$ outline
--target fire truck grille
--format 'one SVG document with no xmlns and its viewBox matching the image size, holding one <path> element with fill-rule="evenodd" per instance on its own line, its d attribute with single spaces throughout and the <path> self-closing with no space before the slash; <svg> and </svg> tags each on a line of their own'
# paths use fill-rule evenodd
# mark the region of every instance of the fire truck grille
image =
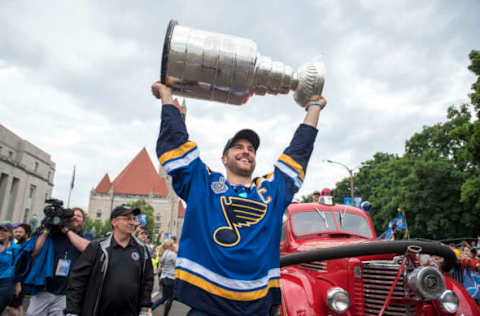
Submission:
<svg viewBox="0 0 480 316">
<path fill-rule="evenodd" d="M 300 267 L 307 270 L 310 270 L 322 273 L 326 273 L 327 271 L 327 262 L 321 261 L 312 261 L 312 262 L 300 264 Z"/>
<path fill-rule="evenodd" d="M 382 308 L 385 302 L 392 285 L 394 281 L 400 265 L 392 262 L 393 261 L 364 261 L 362 265 L 364 305 L 365 315 L 378 315 Z M 392 295 L 393 300 L 388 305 L 384 315 L 401 316 L 415 314 L 415 304 L 397 303 L 394 299 L 411 298 L 412 296 L 407 289 L 406 285 L 404 282 L 406 274 L 404 272 L 400 277 L 396 285 Z"/>
</svg>

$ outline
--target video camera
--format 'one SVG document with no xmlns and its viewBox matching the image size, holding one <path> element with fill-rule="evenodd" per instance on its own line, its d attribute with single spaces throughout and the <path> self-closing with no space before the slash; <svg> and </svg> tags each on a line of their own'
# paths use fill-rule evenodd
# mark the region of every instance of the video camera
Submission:
<svg viewBox="0 0 480 316">
<path fill-rule="evenodd" d="M 59 231 L 61 227 L 68 227 L 70 218 L 74 217 L 74 210 L 67 208 L 63 208 L 63 201 L 56 199 L 49 199 L 45 201 L 47 205 L 44 209 L 44 213 L 45 217 L 42 221 L 42 225 L 40 226 L 47 228 L 49 231 L 54 232 Z"/>
</svg>

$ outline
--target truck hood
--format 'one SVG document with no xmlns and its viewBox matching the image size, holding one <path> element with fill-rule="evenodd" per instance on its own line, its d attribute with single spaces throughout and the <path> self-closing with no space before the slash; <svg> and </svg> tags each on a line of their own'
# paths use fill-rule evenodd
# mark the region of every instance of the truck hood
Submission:
<svg viewBox="0 0 480 316">
<path fill-rule="evenodd" d="M 359 238 L 357 238 L 352 239 L 346 239 L 334 240 L 330 239 L 326 240 L 312 240 L 303 242 L 296 250 L 301 252 L 306 251 L 323 248 L 328 248 L 347 245 L 354 244 L 369 242 L 372 240 L 368 240 Z"/>
</svg>

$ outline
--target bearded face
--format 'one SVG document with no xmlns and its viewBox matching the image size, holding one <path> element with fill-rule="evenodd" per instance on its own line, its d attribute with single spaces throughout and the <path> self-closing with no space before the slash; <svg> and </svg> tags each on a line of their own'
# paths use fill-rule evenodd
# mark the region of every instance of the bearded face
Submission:
<svg viewBox="0 0 480 316">
<path fill-rule="evenodd" d="M 81 211 L 77 210 L 74 211 L 74 215 L 70 220 L 70 225 L 73 231 L 79 232 L 82 230 L 84 222 L 83 214 Z"/>
<path fill-rule="evenodd" d="M 235 142 L 222 158 L 222 161 L 227 170 L 228 170 L 234 174 L 244 177 L 251 177 L 256 165 L 256 156 L 255 149 L 249 141 L 245 140 L 239 140 Z"/>
<path fill-rule="evenodd" d="M 24 241 L 26 238 L 26 233 L 24 228 L 20 226 L 16 228 L 13 231 L 14 238 L 19 241 Z"/>
</svg>

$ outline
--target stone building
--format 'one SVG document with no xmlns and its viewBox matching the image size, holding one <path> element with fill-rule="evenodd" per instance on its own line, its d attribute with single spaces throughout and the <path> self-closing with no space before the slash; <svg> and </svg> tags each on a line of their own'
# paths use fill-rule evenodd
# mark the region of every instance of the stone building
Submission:
<svg viewBox="0 0 480 316">
<path fill-rule="evenodd" d="M 29 142 L 21 138 L 2 125 L 0 123 L 0 221 L 4 221 L 34 223 L 38 224 L 39 219 L 43 218 L 43 210 L 46 199 L 50 198 L 53 187 L 53 182 L 55 171 L 55 163 L 51 160 L 51 156 L 47 153 Z"/>
<path fill-rule="evenodd" d="M 185 208 L 182 202 L 180 201 L 178 210 L 177 221 L 177 232 L 178 236 L 177 236 L 179 239 L 182 230 L 184 219 L 186 209 Z"/>
<path fill-rule="evenodd" d="M 161 167 L 159 173 L 155 168 L 145 147 L 137 155 L 112 182 L 107 172 L 95 188 L 91 190 L 88 211 L 89 218 L 103 222 L 110 218 L 111 210 L 119 205 L 131 203 L 138 200 L 144 200 L 154 208 L 155 229 L 155 233 L 167 233 L 171 235 L 179 235 L 181 228 L 181 222 L 179 226 L 178 216 L 184 208 L 182 203 L 173 191 L 170 178 Z"/>
</svg>

